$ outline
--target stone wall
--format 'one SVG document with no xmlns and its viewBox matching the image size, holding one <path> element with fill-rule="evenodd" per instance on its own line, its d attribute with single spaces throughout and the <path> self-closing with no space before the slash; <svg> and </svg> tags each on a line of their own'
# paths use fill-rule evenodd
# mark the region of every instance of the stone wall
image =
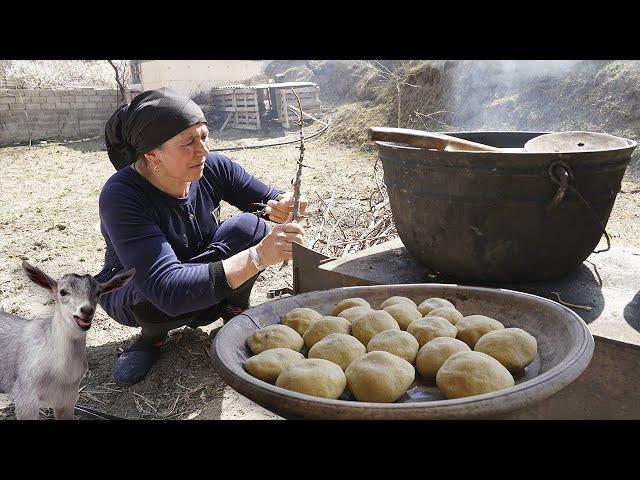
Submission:
<svg viewBox="0 0 640 480">
<path fill-rule="evenodd" d="M 81 88 L 64 90 L 58 89 L 39 89 L 35 90 L 21 89 L 0 89 L 0 147 L 24 142 L 46 140 L 71 140 L 103 135 L 105 122 L 118 106 L 118 90 L 112 89 Z"/>
</svg>

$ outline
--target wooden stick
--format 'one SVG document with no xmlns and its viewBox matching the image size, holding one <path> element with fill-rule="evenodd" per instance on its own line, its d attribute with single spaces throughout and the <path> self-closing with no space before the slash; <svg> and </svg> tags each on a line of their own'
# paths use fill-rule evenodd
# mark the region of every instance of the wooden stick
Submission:
<svg viewBox="0 0 640 480">
<path fill-rule="evenodd" d="M 294 223 L 298 221 L 300 217 L 299 215 L 301 182 L 305 147 L 304 143 L 303 124 L 303 113 L 301 103 L 299 97 L 293 87 L 291 90 L 297 101 L 300 113 L 295 112 L 298 117 L 299 132 L 300 138 L 300 156 L 297 162 L 297 167 L 296 176 L 294 184 L 294 196 L 293 219 Z M 288 261 L 286 259 L 279 268 L 281 270 L 288 265 Z M 285 108 L 285 114 L 287 113 Z"/>
<path fill-rule="evenodd" d="M 227 117 L 222 126 L 220 129 L 220 131 L 223 131 L 225 128 L 227 124 L 232 116 L 234 112 L 230 112 Z"/>
<path fill-rule="evenodd" d="M 552 294 L 556 295 L 558 303 L 562 304 L 562 305 L 578 309 L 587 311 L 591 311 L 592 307 L 588 306 L 578 305 L 569 303 L 562 300 L 560 296 L 559 292 L 551 292 Z"/>
<path fill-rule="evenodd" d="M 304 155 L 305 147 L 304 143 L 303 126 L 303 113 L 300 98 L 292 87 L 292 93 L 296 98 L 299 108 L 300 113 L 298 116 L 298 120 L 300 140 L 300 153 L 294 186 L 294 203 L 293 218 L 295 222 L 299 219 L 299 211 L 301 183 Z"/>
</svg>

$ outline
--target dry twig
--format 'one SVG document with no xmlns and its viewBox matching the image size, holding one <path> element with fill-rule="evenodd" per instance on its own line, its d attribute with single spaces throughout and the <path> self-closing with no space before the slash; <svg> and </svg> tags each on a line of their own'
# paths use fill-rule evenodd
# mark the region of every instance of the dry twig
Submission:
<svg viewBox="0 0 640 480">
<path fill-rule="evenodd" d="M 561 299 L 560 294 L 559 292 L 550 292 L 554 295 L 556 295 L 558 303 L 569 307 L 587 311 L 591 311 L 593 307 L 587 306 L 574 304 L 566 302 Z"/>
</svg>

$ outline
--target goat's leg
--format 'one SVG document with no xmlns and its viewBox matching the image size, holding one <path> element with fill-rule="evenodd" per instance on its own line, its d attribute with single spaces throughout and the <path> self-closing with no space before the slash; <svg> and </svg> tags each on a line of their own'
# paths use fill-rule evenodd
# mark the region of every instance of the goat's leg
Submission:
<svg viewBox="0 0 640 480">
<path fill-rule="evenodd" d="M 15 410 L 17 420 L 37 420 L 40 418 L 39 411 L 39 406 L 37 402 L 20 400 L 16 399 Z"/>
<path fill-rule="evenodd" d="M 74 411 L 75 403 L 69 405 L 63 406 L 65 407 L 54 408 L 54 415 L 57 420 L 74 420 Z"/>
<path fill-rule="evenodd" d="M 74 420 L 74 407 L 78 400 L 79 396 L 77 392 L 77 384 L 75 388 L 63 391 L 57 402 L 53 405 L 54 409 L 54 415 L 57 420 Z"/>
</svg>

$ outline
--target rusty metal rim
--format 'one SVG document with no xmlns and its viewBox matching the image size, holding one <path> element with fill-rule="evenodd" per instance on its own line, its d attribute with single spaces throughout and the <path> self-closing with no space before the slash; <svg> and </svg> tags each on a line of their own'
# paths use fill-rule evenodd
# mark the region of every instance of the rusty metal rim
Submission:
<svg viewBox="0 0 640 480">
<path fill-rule="evenodd" d="M 510 167 L 500 166 L 500 171 L 496 171 L 495 167 L 470 166 L 467 164 L 463 165 L 437 165 L 439 173 L 447 175 L 476 177 L 481 175 L 488 176 L 503 176 L 505 172 L 512 176 L 516 177 L 535 178 L 546 177 L 549 165 L 545 164 L 539 164 L 534 166 L 518 167 Z M 585 172 L 592 174 L 608 173 L 626 169 L 630 159 L 620 160 L 620 161 L 605 163 L 599 163 L 598 165 L 578 166 L 573 166 L 577 176 L 583 176 Z M 382 150 L 379 155 L 383 162 L 389 162 L 387 166 L 400 170 L 409 169 L 419 171 L 433 165 L 418 164 L 419 160 L 411 161 L 392 158 L 382 153 Z"/>
<path fill-rule="evenodd" d="M 414 200 L 417 203 L 421 199 L 427 197 L 433 201 L 437 201 L 453 203 L 457 205 L 480 206 L 484 207 L 488 206 L 507 207 L 518 207 L 539 208 L 548 204 L 550 199 L 535 201 L 528 201 L 502 200 L 498 198 L 493 199 L 489 198 L 483 198 L 473 199 L 469 197 L 465 197 L 446 194 L 431 194 L 413 195 L 407 194 L 407 198 Z M 589 201 L 593 204 L 607 203 L 616 197 L 619 190 L 610 195 L 589 196 Z M 583 204 L 580 199 L 564 197 L 563 203 L 576 204 Z"/>
<path fill-rule="evenodd" d="M 533 177 L 544 176 L 550 163 L 550 159 L 567 159 L 567 155 L 571 155 L 569 162 L 573 164 L 573 168 L 578 172 L 582 170 L 589 172 L 602 173 L 624 169 L 630 163 L 630 158 L 619 159 L 615 158 L 611 161 L 605 161 L 600 158 L 583 158 L 587 155 L 592 156 L 593 152 L 588 152 L 572 154 L 547 154 L 529 153 L 528 155 L 537 157 L 528 160 L 539 160 L 539 162 L 520 165 L 500 165 L 479 163 L 473 164 L 459 159 L 469 153 L 507 156 L 516 155 L 511 153 L 481 152 L 442 152 L 432 151 L 434 155 L 453 155 L 445 160 L 431 158 L 427 165 L 424 158 L 399 157 L 391 155 L 385 149 L 395 149 L 394 155 L 398 155 L 397 151 L 403 149 L 394 144 L 385 144 L 380 141 L 379 150 L 379 156 L 383 162 L 387 162 L 388 166 L 396 168 L 420 170 L 429 167 L 437 166 L 438 170 L 444 173 L 476 175 L 502 175 L 506 173 L 516 176 Z M 416 153 L 422 153 L 429 150 L 410 147 Z M 600 157 L 604 154 L 613 155 L 614 151 L 597 152 Z M 587 160 L 598 163 L 594 165 L 586 164 Z M 455 159 L 455 154 L 459 154 L 460 158 Z M 633 147 L 627 147 L 623 150 L 631 149 Z M 579 160 L 585 163 L 580 165 Z M 580 155 L 582 158 L 575 158 Z"/>
<path fill-rule="evenodd" d="M 547 134 L 552 132 L 542 132 L 509 130 L 503 131 L 467 131 L 445 132 L 434 132 L 455 137 L 466 139 L 467 136 L 476 134 L 483 135 L 532 135 L 532 138 L 542 135 Z M 627 142 L 627 146 L 602 150 L 583 151 L 562 153 L 560 154 L 577 155 L 592 154 L 596 153 L 622 151 L 630 147 L 636 147 L 637 142 L 628 138 L 615 136 Z M 531 156 L 532 155 L 545 156 L 551 153 L 545 152 L 530 152 L 526 151 L 506 152 L 494 151 L 470 150 L 462 152 L 484 155 L 501 155 L 510 154 L 518 155 L 522 154 Z M 376 145 L 385 144 L 392 147 L 407 150 L 430 150 L 424 148 L 393 142 L 375 141 Z M 461 153 L 455 151 L 450 153 Z M 552 153 L 550 154 L 556 155 L 559 153 Z"/>
<path fill-rule="evenodd" d="M 385 403 L 361 402 L 326 399 L 290 391 L 256 379 L 242 369 L 235 369 L 224 362 L 217 353 L 217 345 L 223 338 L 220 331 L 212 343 L 211 357 L 218 372 L 230 386 L 250 398 L 256 398 L 254 389 L 258 390 L 269 400 L 261 400 L 276 407 L 279 400 L 284 396 L 290 401 L 303 406 L 313 402 L 321 408 L 342 410 L 352 413 L 391 410 L 397 412 L 413 413 L 417 419 L 423 411 L 426 415 L 431 410 L 440 409 L 453 411 L 470 406 L 482 408 L 482 415 L 491 415 L 517 409 L 531 402 L 526 394 L 536 387 L 535 396 L 538 401 L 548 397 L 576 379 L 588 365 L 594 352 L 594 340 L 585 323 L 575 312 L 555 302 L 535 295 L 504 289 L 497 289 L 482 287 L 470 287 L 446 284 L 399 284 L 392 287 L 421 287 L 450 288 L 463 291 L 498 291 L 522 297 L 530 297 L 561 310 L 574 319 L 573 330 L 580 336 L 579 343 L 568 352 L 564 360 L 548 371 L 532 379 L 500 391 L 458 399 L 440 400 L 425 402 Z M 352 290 L 356 296 L 358 291 L 385 288 L 389 289 L 388 284 L 368 287 L 342 287 L 341 291 Z M 498 398 L 502 400 L 507 398 L 513 403 L 507 408 L 491 404 Z M 564 380 L 551 385 L 547 381 L 557 377 L 564 373 Z M 447 418 L 446 411 L 435 415 L 434 417 Z M 311 295 L 318 292 L 310 292 L 299 296 Z M 248 317 L 257 325 L 245 311 L 244 316 Z M 302 306 L 298 299 L 294 298 L 295 302 Z"/>
</svg>

